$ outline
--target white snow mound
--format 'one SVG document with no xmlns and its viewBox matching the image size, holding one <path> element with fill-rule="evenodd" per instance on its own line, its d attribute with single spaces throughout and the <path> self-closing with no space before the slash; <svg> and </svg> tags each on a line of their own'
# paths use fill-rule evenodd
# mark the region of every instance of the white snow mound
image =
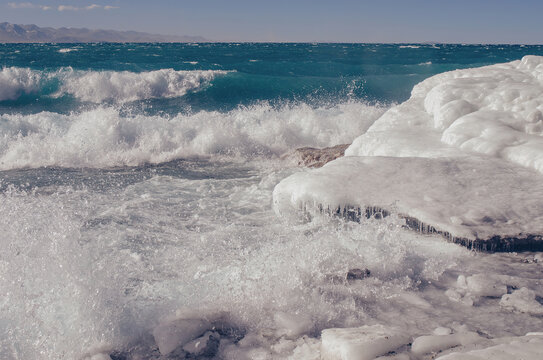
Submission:
<svg viewBox="0 0 543 360">
<path fill-rule="evenodd" d="M 416 85 L 409 100 L 389 110 L 364 134 L 357 138 L 346 151 L 346 156 L 400 156 L 437 157 L 457 155 L 467 153 L 482 154 L 506 160 L 543 172 L 543 56 L 526 56 L 521 60 L 478 68 L 452 71 L 434 76 Z"/>
</svg>

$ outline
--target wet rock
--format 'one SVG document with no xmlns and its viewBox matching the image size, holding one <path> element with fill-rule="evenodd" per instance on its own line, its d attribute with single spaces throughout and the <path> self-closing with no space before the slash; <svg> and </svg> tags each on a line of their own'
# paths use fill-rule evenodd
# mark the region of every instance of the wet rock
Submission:
<svg viewBox="0 0 543 360">
<path fill-rule="evenodd" d="M 218 352 L 221 340 L 234 344 L 238 342 L 245 336 L 246 332 L 238 327 L 232 326 L 227 313 L 215 313 L 203 318 L 197 318 L 197 314 L 185 311 L 178 314 L 178 317 L 162 323 L 153 330 L 153 336 L 159 351 L 159 359 L 183 359 L 187 358 L 196 359 L 213 358 Z"/>
<path fill-rule="evenodd" d="M 365 279 L 366 278 L 370 276 L 371 274 L 370 270 L 366 268 L 362 269 L 357 268 L 353 268 L 348 271 L 346 277 L 348 281 L 359 280 Z"/>
<path fill-rule="evenodd" d="M 219 333 L 215 332 L 208 331 L 202 336 L 184 345 L 183 348 L 184 352 L 185 352 L 191 356 L 202 358 L 211 358 L 215 356 L 218 351 L 221 338 Z"/>
<path fill-rule="evenodd" d="M 354 268 L 349 270 L 345 275 L 345 273 L 341 274 L 330 274 L 325 276 L 325 279 L 330 283 L 336 285 L 347 285 L 352 283 L 356 281 L 365 279 L 371 276 L 371 271 L 366 268 L 361 269 L 359 268 Z"/>
<path fill-rule="evenodd" d="M 116 351 L 115 351 L 111 353 L 110 352 L 109 356 L 111 360 L 128 360 L 128 354 L 122 352 Z"/>
<path fill-rule="evenodd" d="M 298 166 L 314 167 L 316 168 L 321 167 L 327 163 L 340 157 L 344 156 L 345 151 L 350 144 L 343 144 L 331 147 L 323 148 L 322 149 L 309 147 L 298 148 L 294 152 L 287 154 L 282 157 L 285 159 L 290 158 L 296 162 Z"/>
</svg>

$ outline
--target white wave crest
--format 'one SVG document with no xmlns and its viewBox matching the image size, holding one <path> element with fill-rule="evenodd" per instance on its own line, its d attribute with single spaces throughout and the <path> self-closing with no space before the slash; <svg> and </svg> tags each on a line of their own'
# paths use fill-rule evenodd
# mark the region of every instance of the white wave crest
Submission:
<svg viewBox="0 0 543 360">
<path fill-rule="evenodd" d="M 217 75 L 225 75 L 226 71 L 203 70 L 199 71 L 176 71 L 172 69 L 163 69 L 154 71 L 138 73 L 124 71 L 120 72 L 110 71 L 68 71 L 63 76 L 63 84 L 61 88 L 61 93 L 68 93 L 83 101 L 98 103 L 103 101 L 126 102 L 155 98 L 170 98 L 183 96 L 189 91 L 195 90 L 208 83 Z"/>
<path fill-rule="evenodd" d="M 15 100 L 25 94 L 29 94 L 38 92 L 40 88 L 40 85 L 43 79 L 42 73 L 40 72 L 25 68 L 9 67 L 4 67 L 0 72 L 0 101 L 11 100 Z"/>
<path fill-rule="evenodd" d="M 63 48 L 58 50 L 59 53 L 67 53 L 75 51 L 79 51 L 78 50 L 77 48 Z"/>
<path fill-rule="evenodd" d="M 3 68 L 0 74 L 0 101 L 18 99 L 21 95 L 39 93 L 46 81 L 59 80 L 59 90 L 54 96 L 70 95 L 80 100 L 87 102 L 100 103 L 106 101 L 120 103 L 156 98 L 168 98 L 184 96 L 187 92 L 197 90 L 210 82 L 218 75 L 224 75 L 228 71 L 210 70 L 178 71 L 171 69 L 163 69 L 138 73 L 126 71 L 90 71 L 74 70 L 70 68 L 63 68 L 53 72 L 48 72 L 16 67 Z"/>
<path fill-rule="evenodd" d="M 124 116 L 115 107 L 102 107 L 78 114 L 64 115 L 48 112 L 29 115 L 4 115 L 0 117 L 0 165 L 2 170 L 30 167 L 52 166 L 75 167 L 96 167 L 133 166 L 145 163 L 158 163 L 191 156 L 222 155 L 238 157 L 275 156 L 300 146 L 315 146 L 320 147 L 352 142 L 355 136 L 364 132 L 386 109 L 380 106 L 372 106 L 361 103 L 344 103 L 331 108 L 313 108 L 305 104 L 286 106 L 278 109 L 266 104 L 242 108 L 225 113 L 204 111 L 190 115 L 178 115 L 172 118 L 140 115 Z"/>
</svg>

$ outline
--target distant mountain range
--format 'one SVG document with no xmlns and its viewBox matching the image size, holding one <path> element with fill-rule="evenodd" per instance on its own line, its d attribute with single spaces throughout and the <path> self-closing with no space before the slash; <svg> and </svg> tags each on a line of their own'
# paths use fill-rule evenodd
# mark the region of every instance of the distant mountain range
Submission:
<svg viewBox="0 0 543 360">
<path fill-rule="evenodd" d="M 184 36 L 162 35 L 131 31 L 97 30 L 82 28 L 61 28 L 39 27 L 35 25 L 26 25 L 12 24 L 5 22 L 0 24 L 0 43 L 30 43 L 39 42 L 43 43 L 48 42 L 62 43 L 85 42 L 203 42 L 208 41 L 204 38 L 199 36 Z"/>
</svg>

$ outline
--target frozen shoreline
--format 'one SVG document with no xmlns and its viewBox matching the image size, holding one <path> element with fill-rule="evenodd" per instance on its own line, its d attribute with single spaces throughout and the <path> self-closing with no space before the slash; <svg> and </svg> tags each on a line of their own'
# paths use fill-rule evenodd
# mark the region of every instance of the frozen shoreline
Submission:
<svg viewBox="0 0 543 360">
<path fill-rule="evenodd" d="M 274 190 L 274 206 L 278 214 L 288 218 L 297 216 L 297 209 L 313 217 L 325 213 L 360 222 L 361 218 L 382 217 L 394 213 L 405 220 L 406 227 L 422 233 L 439 234 L 448 240 L 477 250 L 502 251 L 543 250 L 543 220 L 541 216 L 541 200 L 543 196 L 543 188 L 539 174 L 531 170 L 492 159 L 468 158 L 442 158 L 438 159 L 379 157 L 345 157 L 332 162 L 317 170 L 297 173 L 282 181 Z"/>
<path fill-rule="evenodd" d="M 543 192 L 540 164 L 543 160 L 543 57 L 526 56 L 522 60 L 475 69 L 459 70 L 437 75 L 424 81 L 415 87 L 409 100 L 389 110 L 379 119 L 344 152 L 346 156 L 328 164 L 321 169 L 295 174 L 279 183 L 274 190 L 274 207 L 277 213 L 286 217 L 294 216 L 299 209 L 312 214 L 323 212 L 334 213 L 356 221 L 362 216 L 371 217 L 375 208 L 382 209 L 387 213 L 394 212 L 406 219 L 406 225 L 423 233 L 437 233 L 452 241 L 475 249 L 495 251 L 543 250 L 542 234 Z"/>
<path fill-rule="evenodd" d="M 375 127 L 369 128 L 394 103 L 405 100 L 417 80 L 452 68 L 507 61 L 531 52 L 543 54 L 543 47 L 430 45 L 408 50 L 397 45 L 299 44 L 263 44 L 194 46 L 80 45 L 77 51 L 65 52 L 62 45 L 7 46 L 1 49 L 6 61 L 4 75 L 19 98 L 2 102 L 0 154 L 1 180 L 0 232 L 4 251 L 0 255 L 0 359 L 137 360 L 214 359 L 235 360 L 318 360 L 327 352 L 356 354 L 362 347 L 383 360 L 426 360 L 461 352 L 515 351 L 533 349 L 541 354 L 539 333 L 543 316 L 543 253 L 476 252 L 443 240 L 438 234 L 407 231 L 397 207 L 418 205 L 428 219 L 440 219 L 453 230 L 460 225 L 482 237 L 491 220 L 507 233 L 521 225 L 534 229 L 522 214 L 536 212 L 538 170 L 495 154 L 480 153 L 441 141 L 446 130 L 435 128 L 435 116 L 426 111 L 423 95 L 384 116 Z M 392 212 L 386 217 L 346 221 L 335 216 L 315 216 L 295 221 L 303 213 L 286 201 L 287 220 L 277 216 L 272 206 L 274 186 L 295 173 L 300 179 L 340 165 L 351 171 L 362 165 L 373 188 L 386 187 L 377 171 L 394 171 L 397 163 L 409 170 L 405 182 L 424 194 L 420 207 L 415 192 L 403 197 L 406 202 L 378 203 Z M 505 125 L 507 145 L 524 145 L 523 140 L 537 140 L 540 91 L 530 71 L 505 64 L 508 86 L 500 86 L 504 76 L 484 76 L 477 80 L 442 74 L 446 87 L 432 94 L 463 97 L 431 108 L 444 115 L 453 109 L 475 110 L 474 115 L 518 112 L 520 121 Z M 301 159 L 317 166 L 343 153 L 343 148 L 325 148 L 351 142 L 364 133 L 368 150 L 391 151 L 385 157 L 351 156 L 334 161 L 315 171 L 296 166 Z M 237 70 L 233 74 L 215 76 L 183 91 L 181 77 L 211 70 Z M 431 210 L 451 201 L 443 192 L 452 186 L 461 197 L 456 208 L 445 207 L 446 214 Z M 479 103 L 476 94 L 486 94 L 485 99 L 508 97 L 510 109 L 487 108 L 497 102 Z M 479 186 L 477 195 L 472 181 L 482 184 L 488 169 L 508 176 L 491 176 L 495 189 Z M 394 116 L 411 113 L 419 125 L 394 123 Z M 340 184 L 332 183 L 326 191 L 347 192 L 351 178 Z M 521 204 L 507 200 L 510 187 L 526 197 Z M 368 200 L 395 198 L 390 186 Z M 287 160 L 280 155 L 301 147 L 312 147 Z M 347 175 L 345 171 L 324 180 L 320 187 Z M 16 70 L 27 68 L 29 56 L 37 59 L 30 72 Z M 468 205 L 483 210 L 481 214 L 461 210 Z M 35 76 L 54 80 L 44 88 Z M 387 175 L 385 181 L 402 183 L 402 178 Z M 486 205 L 499 201 L 488 218 Z M 73 65 L 66 78 L 55 75 Z M 380 209 L 373 207 L 367 213 L 375 216 Z M 348 165 L 356 157 L 362 164 Z M 454 125 L 455 133 L 466 126 Z"/>
<path fill-rule="evenodd" d="M 219 313 L 203 317 L 199 314 L 179 312 L 176 316 L 164 321 L 153 330 L 153 340 L 147 345 L 138 344 L 137 348 L 141 351 L 142 347 L 149 346 L 152 359 L 202 359 L 215 358 L 220 353 L 226 359 L 352 360 L 413 360 L 448 359 L 506 360 L 520 356 L 526 360 L 538 360 L 543 350 L 543 332 L 529 332 L 522 336 L 493 337 L 479 331 L 471 331 L 467 326 L 458 324 L 452 327 L 437 327 L 429 334 L 411 334 L 397 327 L 378 324 L 347 328 L 331 328 L 323 329 L 318 338 L 306 335 L 311 325 L 310 320 L 302 315 L 278 313 L 275 320 L 280 329 L 261 332 L 249 332 L 229 325 L 227 314 Z M 81 360 L 111 360 L 132 358 L 132 354 L 113 350 L 106 346 L 89 350 Z"/>
</svg>

